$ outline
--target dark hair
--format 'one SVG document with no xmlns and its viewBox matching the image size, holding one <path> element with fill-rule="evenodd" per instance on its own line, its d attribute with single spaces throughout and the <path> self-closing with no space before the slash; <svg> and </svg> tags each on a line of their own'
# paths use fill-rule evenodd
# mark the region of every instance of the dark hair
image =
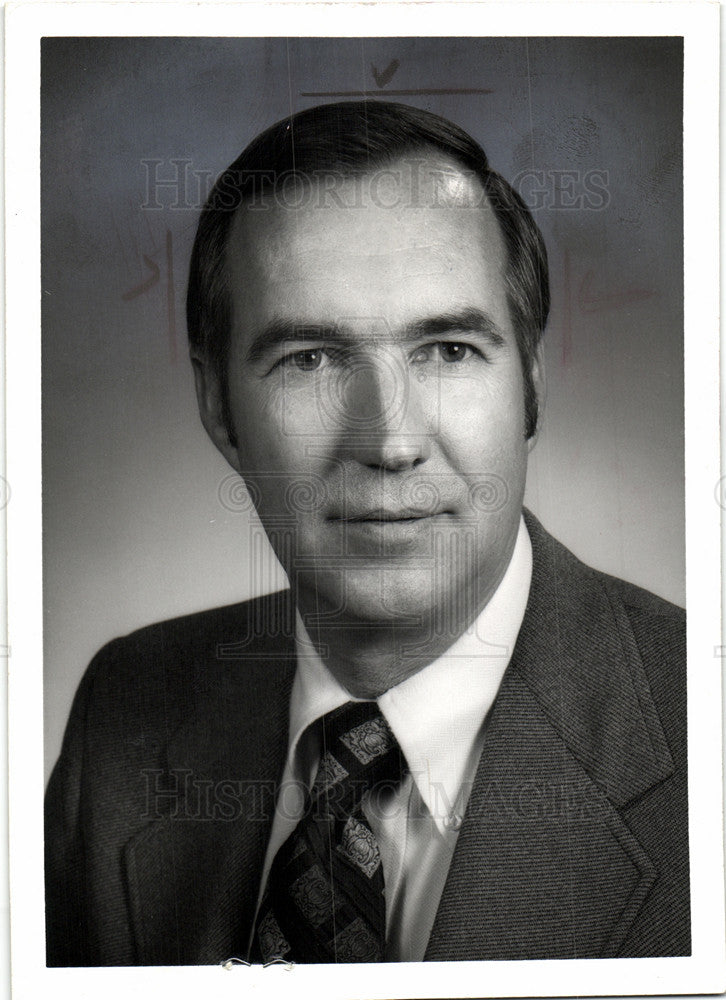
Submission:
<svg viewBox="0 0 726 1000">
<path fill-rule="evenodd" d="M 325 173 L 346 175 L 374 170 L 413 153 L 439 152 L 477 177 L 498 220 L 506 250 L 505 278 L 508 302 L 522 364 L 525 383 L 525 431 L 528 438 L 534 434 L 539 416 L 532 374 L 535 353 L 546 324 L 549 308 L 549 288 L 546 249 L 540 232 L 520 195 L 499 175 L 490 169 L 485 152 L 463 129 L 437 115 L 402 104 L 373 100 L 320 105 L 294 114 L 262 132 L 218 178 L 202 210 L 192 254 L 187 295 L 187 324 L 191 350 L 214 367 L 219 379 L 226 422 L 230 431 L 227 363 L 232 315 L 224 258 L 235 210 L 286 179 Z"/>
</svg>

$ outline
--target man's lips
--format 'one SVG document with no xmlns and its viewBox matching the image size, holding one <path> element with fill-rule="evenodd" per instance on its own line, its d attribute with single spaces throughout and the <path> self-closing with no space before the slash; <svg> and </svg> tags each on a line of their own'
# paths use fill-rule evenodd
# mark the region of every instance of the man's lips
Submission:
<svg viewBox="0 0 726 1000">
<path fill-rule="evenodd" d="M 433 518 L 443 514 L 449 514 L 453 512 L 446 509 L 434 510 L 415 508 L 392 509 L 384 508 L 375 508 L 367 510 L 348 511 L 342 514 L 330 515 L 329 520 L 348 524 L 369 523 L 377 524 L 386 523 L 405 523 Z"/>
</svg>

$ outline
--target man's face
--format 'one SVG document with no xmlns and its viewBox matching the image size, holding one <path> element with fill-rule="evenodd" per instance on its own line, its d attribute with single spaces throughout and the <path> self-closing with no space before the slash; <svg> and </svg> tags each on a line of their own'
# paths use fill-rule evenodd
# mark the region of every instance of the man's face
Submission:
<svg viewBox="0 0 726 1000">
<path fill-rule="evenodd" d="M 474 182 L 434 158 L 414 170 L 402 162 L 388 174 L 338 181 L 333 192 L 314 185 L 299 208 L 242 209 L 235 221 L 227 253 L 234 314 L 229 365 L 229 402 L 237 449 L 231 460 L 245 478 L 267 532 L 303 608 L 350 623 L 422 623 L 473 618 L 497 586 L 507 566 L 516 536 L 524 490 L 528 449 L 524 431 L 523 376 L 505 293 L 503 243 L 495 216 Z"/>
</svg>

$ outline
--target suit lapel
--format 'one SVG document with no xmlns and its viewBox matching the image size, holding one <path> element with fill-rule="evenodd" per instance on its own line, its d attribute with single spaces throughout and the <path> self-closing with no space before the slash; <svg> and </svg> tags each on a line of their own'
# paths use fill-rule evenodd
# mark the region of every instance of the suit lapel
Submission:
<svg viewBox="0 0 726 1000">
<path fill-rule="evenodd" d="M 426 954 L 427 960 L 568 958 L 615 956 L 656 876 L 650 862 L 617 810 L 672 772 L 672 763 L 624 608 L 603 579 L 582 565 L 528 516 L 534 559 L 531 593 L 522 627 L 488 726 L 481 760 Z"/>
<path fill-rule="evenodd" d="M 287 744 L 289 698 L 295 669 L 294 645 L 288 631 L 286 639 L 246 646 L 243 654 L 231 647 L 226 660 L 224 651 L 209 663 L 194 715 L 178 731 L 168 747 L 168 775 L 151 775 L 146 784 L 153 788 L 149 824 L 127 844 L 124 852 L 134 933 L 141 965 L 217 963 L 231 956 L 247 958 L 248 937 L 255 910 L 263 861 L 274 812 L 275 792 L 284 766 Z"/>
</svg>

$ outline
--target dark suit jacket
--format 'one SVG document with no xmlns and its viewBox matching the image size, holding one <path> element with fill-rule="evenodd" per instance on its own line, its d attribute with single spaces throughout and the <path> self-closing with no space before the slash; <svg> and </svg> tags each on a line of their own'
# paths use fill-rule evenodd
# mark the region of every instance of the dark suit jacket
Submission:
<svg viewBox="0 0 726 1000">
<path fill-rule="evenodd" d="M 690 928 L 686 769 L 684 612 L 646 592 L 585 567 L 527 515 L 534 556 L 532 589 L 517 644 L 490 717 L 481 761 L 426 953 L 426 960 L 670 956 L 690 954 Z M 200 964 L 245 955 L 274 808 L 274 790 L 286 755 L 288 702 L 295 666 L 291 601 L 286 593 L 151 626 L 106 646 L 94 660 L 79 687 L 58 762 L 47 791 L 47 956 L 49 965 Z"/>
</svg>

